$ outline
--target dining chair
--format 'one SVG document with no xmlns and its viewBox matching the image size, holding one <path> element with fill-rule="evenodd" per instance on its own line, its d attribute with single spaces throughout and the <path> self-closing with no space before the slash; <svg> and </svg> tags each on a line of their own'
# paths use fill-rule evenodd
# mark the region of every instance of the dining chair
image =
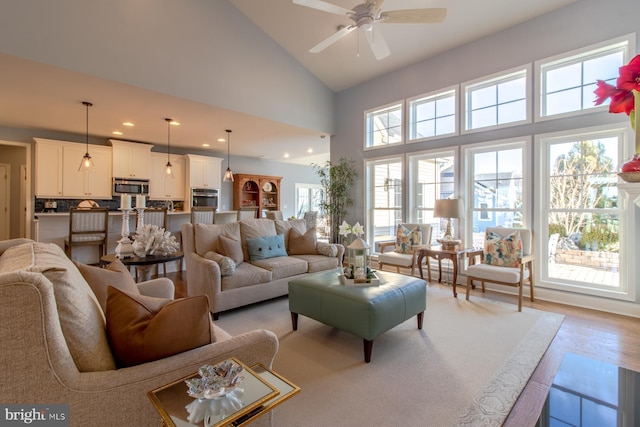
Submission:
<svg viewBox="0 0 640 427">
<path fill-rule="evenodd" d="M 274 220 L 284 220 L 282 211 L 276 210 L 266 211 L 266 218 Z"/>
<path fill-rule="evenodd" d="M 107 254 L 108 226 L 108 208 L 76 208 L 70 208 L 69 215 L 69 235 L 64 241 L 65 252 L 69 258 L 72 258 L 72 248 L 79 246 L 98 246 L 98 264 L 101 257 Z"/>
<path fill-rule="evenodd" d="M 468 253 L 470 257 L 479 255 L 481 262 L 468 266 L 466 271 L 467 279 L 466 300 L 469 300 L 470 290 L 474 280 L 482 282 L 482 292 L 485 292 L 485 282 L 501 285 L 518 287 L 518 311 L 522 312 L 523 289 L 526 280 L 530 287 L 530 300 L 534 302 L 533 259 L 533 235 L 531 230 L 500 227 L 488 227 L 485 232 L 484 245 L 482 251 Z"/>
<path fill-rule="evenodd" d="M 395 266 L 397 273 L 400 273 L 400 268 L 410 268 L 412 277 L 417 263 L 417 258 L 418 252 L 413 246 L 427 245 L 431 243 L 432 227 L 428 224 L 413 224 L 403 223 L 398 225 L 396 232 L 396 240 L 389 242 L 383 242 L 379 243 L 381 253 L 377 256 L 380 270 L 386 265 Z M 384 251 L 389 248 L 393 248 L 393 251 Z"/>
<path fill-rule="evenodd" d="M 317 228 L 317 222 L 318 212 L 316 211 L 308 211 L 304 213 L 303 219 L 305 220 L 307 230 L 308 229 L 313 228 Z"/>
<path fill-rule="evenodd" d="M 215 223 L 215 214 L 217 209 L 214 207 L 209 207 L 201 206 L 199 207 L 191 207 L 191 223 L 194 224 L 198 223 L 211 224 Z"/>
<path fill-rule="evenodd" d="M 237 212 L 237 220 L 239 221 L 243 219 L 248 219 L 257 218 L 258 216 L 258 209 L 256 208 L 239 208 Z"/>
</svg>

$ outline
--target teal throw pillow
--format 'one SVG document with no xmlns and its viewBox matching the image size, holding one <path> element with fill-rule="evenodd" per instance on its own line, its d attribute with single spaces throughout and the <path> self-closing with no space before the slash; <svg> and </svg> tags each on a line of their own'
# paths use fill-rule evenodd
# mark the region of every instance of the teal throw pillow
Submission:
<svg viewBox="0 0 640 427">
<path fill-rule="evenodd" d="M 276 257 L 288 255 L 285 248 L 284 241 L 284 234 L 279 234 L 275 236 L 270 236 L 251 238 L 246 239 L 247 248 L 251 262 Z"/>
</svg>

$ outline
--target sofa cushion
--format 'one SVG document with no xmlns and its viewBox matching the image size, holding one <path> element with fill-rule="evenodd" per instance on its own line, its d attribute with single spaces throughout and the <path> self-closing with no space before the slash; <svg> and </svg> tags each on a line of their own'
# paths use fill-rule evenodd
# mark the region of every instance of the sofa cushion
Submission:
<svg viewBox="0 0 640 427">
<path fill-rule="evenodd" d="M 523 255 L 523 245 L 519 230 L 514 232 L 505 237 L 491 231 L 486 231 L 484 246 L 484 264 L 506 267 L 511 267 L 515 268 L 520 267 L 520 260 Z"/>
<path fill-rule="evenodd" d="M 61 327 L 71 355 L 79 371 L 83 372 L 102 371 L 115 369 L 116 365 L 111 352 L 105 329 L 105 319 L 99 303 L 95 295 L 77 268 L 60 247 L 54 244 L 46 243 L 32 242 L 7 249 L 1 256 L 1 265 L 13 264 L 13 268 L 37 273 L 41 273 L 52 283 Z"/>
<path fill-rule="evenodd" d="M 246 240 L 250 238 L 270 236 L 276 236 L 277 234 L 274 220 L 266 219 L 249 219 L 245 220 L 239 221 L 240 227 L 240 231 L 244 260 L 250 260 L 250 258 L 246 244 Z"/>
<path fill-rule="evenodd" d="M 328 243 L 324 242 L 318 242 L 316 246 L 316 250 L 318 254 L 328 257 L 337 257 L 338 251 L 338 246 L 335 244 Z"/>
<path fill-rule="evenodd" d="M 207 224 L 199 223 L 193 224 L 194 236 L 194 242 L 195 250 L 198 255 L 203 256 L 209 251 L 218 251 L 218 237 L 223 235 L 235 240 L 240 241 L 240 225 L 235 221 L 234 223 L 224 224 Z"/>
<path fill-rule="evenodd" d="M 214 251 L 210 251 L 205 254 L 205 258 L 211 260 L 215 262 L 219 265 L 220 269 L 221 276 L 228 276 L 234 274 L 236 268 L 236 264 L 233 259 Z"/>
<path fill-rule="evenodd" d="M 240 264 L 244 261 L 244 257 L 240 240 L 238 239 L 228 237 L 224 235 L 220 235 L 218 238 L 218 248 L 217 252 L 232 259 L 236 265 Z"/>
<path fill-rule="evenodd" d="M 272 275 L 272 280 L 275 280 L 300 274 L 306 273 L 308 270 L 308 266 L 306 261 L 300 258 L 291 256 L 282 256 L 251 262 L 255 265 L 265 269 L 271 271 Z"/>
<path fill-rule="evenodd" d="M 119 367 L 124 367 L 136 365 L 160 359 L 214 342 L 213 328 L 210 319 L 208 298 L 203 295 L 174 300 L 150 297 L 122 291 L 113 287 L 108 287 L 107 294 L 106 326 L 111 347 Z"/>
<path fill-rule="evenodd" d="M 285 247 L 288 253 L 289 251 L 289 234 L 292 229 L 296 229 L 300 234 L 304 234 L 307 230 L 306 223 L 304 219 L 293 219 L 289 220 L 276 220 L 275 222 L 276 234 L 284 234 Z"/>
<path fill-rule="evenodd" d="M 317 254 L 316 247 L 316 228 L 311 228 L 302 233 L 296 228 L 292 228 L 289 233 L 287 253 L 290 255 L 294 255 Z"/>
<path fill-rule="evenodd" d="M 396 238 L 395 251 L 402 254 L 413 254 L 413 246 L 422 244 L 422 233 L 421 228 L 417 227 L 410 229 L 401 224 L 397 229 Z"/>
<path fill-rule="evenodd" d="M 287 256 L 287 254 L 284 243 L 284 237 L 281 233 L 275 236 L 268 236 L 249 238 L 246 239 L 246 243 L 249 255 L 250 262 L 252 262 L 277 257 Z"/>
<path fill-rule="evenodd" d="M 107 293 L 108 286 L 112 286 L 124 291 L 136 294 L 140 294 L 135 281 L 131 275 L 127 267 L 117 258 L 105 268 L 98 267 L 84 264 L 75 261 L 73 262 L 89 285 L 96 296 L 104 313 L 106 309 Z"/>
<path fill-rule="evenodd" d="M 311 273 L 324 270 L 333 269 L 339 267 L 339 262 L 337 256 L 330 257 L 323 255 L 315 254 L 309 254 L 305 255 L 292 255 L 291 258 L 298 258 L 305 261 L 307 264 L 307 272 Z"/>
<path fill-rule="evenodd" d="M 243 263 L 243 264 L 236 266 L 236 272 L 231 276 L 221 277 L 221 287 L 222 291 L 244 287 L 268 282 L 272 280 L 272 272 L 249 263 Z"/>
</svg>

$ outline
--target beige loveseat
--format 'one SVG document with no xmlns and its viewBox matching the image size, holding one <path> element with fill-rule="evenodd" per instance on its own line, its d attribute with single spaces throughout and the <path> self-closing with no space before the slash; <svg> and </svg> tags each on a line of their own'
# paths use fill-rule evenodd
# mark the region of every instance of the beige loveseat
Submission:
<svg viewBox="0 0 640 427">
<path fill-rule="evenodd" d="M 209 297 L 210 308 L 215 318 L 223 311 L 288 294 L 288 282 L 294 278 L 313 272 L 336 269 L 341 265 L 345 249 L 343 245 L 315 242 L 315 229 L 307 229 L 306 223 L 303 219 L 295 220 L 247 219 L 229 224 L 183 224 L 182 229 L 183 249 L 185 257 L 187 280 L 187 294 L 191 296 L 204 294 Z M 271 237 L 282 235 L 285 252 L 281 255 L 253 261 L 249 250 L 248 239 Z M 224 263 L 213 259 L 219 259 L 219 255 L 234 258 L 235 270 L 225 272 Z M 228 248 L 235 244 L 237 249 Z"/>
<path fill-rule="evenodd" d="M 0 386 L 0 403 L 29 405 L 38 404 L 68 404 L 70 408 L 70 426 L 160 426 L 160 418 L 147 396 L 147 392 L 197 371 L 199 367 L 235 357 L 249 366 L 259 362 L 270 367 L 278 348 L 278 338 L 269 331 L 257 330 L 233 337 L 214 325 L 215 342 L 158 360 L 116 370 L 105 327 L 105 316 L 96 297 L 78 269 L 57 245 L 36 243 L 23 239 L 0 242 L 0 364 L 2 371 Z M 140 293 L 161 298 L 173 298 L 173 284 L 169 279 L 161 278 L 138 285 Z M 266 415 L 255 421 L 262 425 L 270 424 L 271 415 Z M 25 246 L 32 249 L 31 255 L 22 250 Z M 208 322 L 209 312 L 204 310 Z"/>
</svg>

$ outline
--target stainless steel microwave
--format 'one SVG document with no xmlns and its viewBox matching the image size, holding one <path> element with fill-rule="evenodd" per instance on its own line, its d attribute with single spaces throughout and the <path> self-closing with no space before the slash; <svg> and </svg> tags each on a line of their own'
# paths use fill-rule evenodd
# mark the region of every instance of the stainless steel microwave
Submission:
<svg viewBox="0 0 640 427">
<path fill-rule="evenodd" d="M 133 179 L 113 178 L 113 195 L 128 194 L 136 194 L 149 195 L 149 180 L 139 179 Z"/>
<path fill-rule="evenodd" d="M 219 198 L 219 189 L 213 189 L 191 188 L 191 207 L 211 207 L 218 208 Z"/>
</svg>

